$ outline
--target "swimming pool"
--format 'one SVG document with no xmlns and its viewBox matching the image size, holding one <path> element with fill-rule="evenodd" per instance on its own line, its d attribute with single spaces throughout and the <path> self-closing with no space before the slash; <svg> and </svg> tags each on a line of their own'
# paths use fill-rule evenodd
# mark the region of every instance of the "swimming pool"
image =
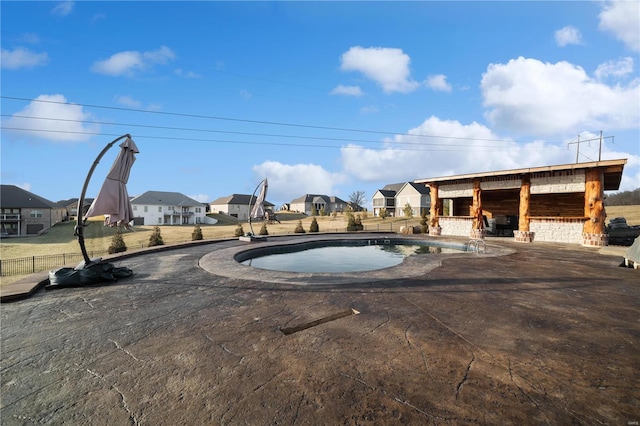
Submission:
<svg viewBox="0 0 640 426">
<path fill-rule="evenodd" d="M 265 270 L 304 273 L 337 273 L 370 271 L 388 268 L 401 264 L 406 257 L 418 254 L 461 252 L 467 251 L 466 245 L 456 244 L 441 244 L 432 241 L 428 242 L 412 240 L 395 239 L 308 241 L 304 243 L 254 249 L 239 253 L 234 258 L 243 265 Z"/>
</svg>

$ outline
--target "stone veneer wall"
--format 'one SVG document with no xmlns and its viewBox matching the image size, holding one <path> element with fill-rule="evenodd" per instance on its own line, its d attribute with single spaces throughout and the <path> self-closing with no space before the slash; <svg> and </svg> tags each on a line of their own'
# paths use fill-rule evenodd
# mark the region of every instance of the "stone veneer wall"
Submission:
<svg viewBox="0 0 640 426">
<path fill-rule="evenodd" d="M 539 242 L 555 242 L 577 244 L 583 244 L 583 230 L 585 219 L 581 218 L 568 218 L 556 217 L 538 218 L 532 217 L 530 220 L 530 231 L 535 233 L 534 241 Z"/>
<path fill-rule="evenodd" d="M 439 216 L 439 225 L 441 228 L 441 235 L 446 236 L 458 236 L 469 237 L 472 228 L 473 222 L 473 217 L 467 216 Z"/>
<path fill-rule="evenodd" d="M 562 172 L 567 174 L 550 176 L 548 173 L 535 173 L 530 180 L 531 184 L 530 188 L 531 194 L 571 193 L 585 191 L 585 174 L 583 170 L 577 170 L 570 172 Z"/>
</svg>

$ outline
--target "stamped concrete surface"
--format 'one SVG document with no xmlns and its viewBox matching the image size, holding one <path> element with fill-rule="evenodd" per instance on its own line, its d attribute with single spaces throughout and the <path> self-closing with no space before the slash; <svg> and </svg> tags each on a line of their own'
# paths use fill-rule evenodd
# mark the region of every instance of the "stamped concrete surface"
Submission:
<svg viewBox="0 0 640 426">
<path fill-rule="evenodd" d="M 4 425 L 24 424 L 159 425 L 193 424 L 256 425 L 293 424 L 635 424 L 640 421 L 640 276 L 637 270 L 619 267 L 622 258 L 581 247 L 546 243 L 518 244 L 500 238 L 490 240 L 487 255 L 420 255 L 397 267 L 395 279 L 386 272 L 360 274 L 357 280 L 337 275 L 325 279 L 306 274 L 290 277 L 257 271 L 228 262 L 229 255 L 253 243 L 228 241 L 139 255 L 113 263 L 133 269 L 135 276 L 110 284 L 35 292 L 30 298 L 1 305 L 0 422 Z M 299 238 L 270 238 L 266 245 Z"/>
</svg>

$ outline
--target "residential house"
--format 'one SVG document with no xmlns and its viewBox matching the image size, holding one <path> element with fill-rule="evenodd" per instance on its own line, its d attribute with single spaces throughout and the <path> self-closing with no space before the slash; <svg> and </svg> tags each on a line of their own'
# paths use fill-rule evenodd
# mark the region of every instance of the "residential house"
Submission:
<svg viewBox="0 0 640 426">
<path fill-rule="evenodd" d="M 374 195 L 372 201 L 374 216 L 379 216 L 382 208 L 386 209 L 389 216 L 394 217 L 401 217 L 405 216 L 404 208 L 407 204 L 411 206 L 413 216 L 420 216 L 422 209 L 430 210 L 430 201 L 429 188 L 424 185 L 417 184 L 413 182 L 390 184 L 379 190 Z"/>
<path fill-rule="evenodd" d="M 141 195 L 134 197 L 131 201 L 134 214 L 134 223 L 140 225 L 171 225 L 200 224 L 206 222 L 206 206 L 202 203 L 178 192 L 147 191 Z"/>
<path fill-rule="evenodd" d="M 330 196 L 313 194 L 306 194 L 290 202 L 290 211 L 302 212 L 308 215 L 311 215 L 314 209 L 318 212 L 324 211 L 327 215 L 336 212 L 344 212 L 347 208 L 348 203 L 340 198 L 334 196 Z"/>
<path fill-rule="evenodd" d="M 396 211 L 397 216 L 402 217 L 406 216 L 405 209 L 407 205 L 411 207 L 412 217 L 417 217 L 421 215 L 421 212 L 424 208 L 429 214 L 430 206 L 430 188 L 423 184 L 417 184 L 413 182 L 407 182 L 402 187 L 395 195 Z"/>
<path fill-rule="evenodd" d="M 16 186 L 12 185 L 0 185 L 0 225 L 2 236 L 14 236 L 37 235 L 50 228 L 57 223 L 64 221 L 68 219 L 66 208 L 53 202 Z"/>
<path fill-rule="evenodd" d="M 213 201 L 209 204 L 211 213 L 219 213 L 228 215 L 244 221 L 249 219 L 250 209 L 249 204 L 251 201 L 251 208 L 256 203 L 256 197 L 251 195 L 241 194 L 231 194 L 231 195 L 219 198 Z M 264 205 L 265 210 L 272 210 L 275 205 L 265 200 Z"/>
<path fill-rule="evenodd" d="M 78 214 L 78 204 L 79 198 L 71 198 L 73 199 L 59 201 L 56 203 L 65 207 L 70 218 L 71 217 L 76 217 Z M 84 198 L 84 205 L 82 210 L 82 214 L 86 213 L 90 207 L 93 201 L 93 198 Z"/>
<path fill-rule="evenodd" d="M 397 192 L 406 184 L 404 183 L 397 183 L 395 184 L 389 184 L 374 193 L 372 200 L 373 213 L 375 217 L 379 217 L 381 209 L 385 208 L 389 217 L 396 217 L 396 201 L 395 197 Z"/>
</svg>

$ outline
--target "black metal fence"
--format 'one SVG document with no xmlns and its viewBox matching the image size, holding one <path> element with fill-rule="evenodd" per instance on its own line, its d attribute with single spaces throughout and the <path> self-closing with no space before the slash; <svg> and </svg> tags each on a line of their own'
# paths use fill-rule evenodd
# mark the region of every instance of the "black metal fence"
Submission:
<svg viewBox="0 0 640 426">
<path fill-rule="evenodd" d="M 62 253 L 64 254 L 45 255 L 17 258 L 0 260 L 0 276 L 26 275 L 69 265 L 79 264 L 83 259 L 82 253 Z M 372 225 L 364 224 L 364 232 L 394 232 L 399 230 L 403 223 L 394 223 L 390 221 Z M 109 254 L 107 250 L 87 252 L 90 258 L 99 257 Z M 324 232 L 347 232 L 346 228 L 329 228 L 321 230 Z M 406 220 L 404 222 L 405 226 L 414 226 L 418 222 Z M 144 249 L 145 243 L 135 246 Z M 417 222 L 412 225 L 412 222 Z"/>
<path fill-rule="evenodd" d="M 71 265 L 79 263 L 84 259 L 82 253 L 62 253 L 64 254 L 45 255 L 8 259 L 0 260 L 0 276 L 26 275 L 52 269 L 66 265 Z M 109 253 L 106 251 L 95 251 L 88 253 L 90 258 L 99 257 Z"/>
</svg>

